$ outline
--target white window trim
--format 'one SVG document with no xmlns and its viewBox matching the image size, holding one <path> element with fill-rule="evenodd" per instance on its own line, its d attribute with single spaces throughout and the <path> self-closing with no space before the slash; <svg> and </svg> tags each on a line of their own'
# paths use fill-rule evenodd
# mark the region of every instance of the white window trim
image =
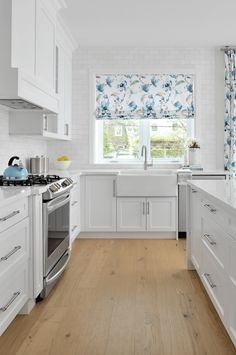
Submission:
<svg viewBox="0 0 236 355">
<path fill-rule="evenodd" d="M 195 112 L 193 132 L 194 137 L 199 137 L 199 130 L 197 126 L 198 118 L 198 109 L 199 93 L 198 86 L 200 88 L 198 71 L 195 67 L 191 66 L 187 67 L 187 66 L 182 67 L 180 66 L 173 68 L 163 67 L 157 68 L 139 68 L 131 68 L 129 69 L 125 68 L 113 69 L 106 67 L 99 67 L 89 70 L 89 90 L 90 94 L 89 127 L 89 163 L 91 166 L 108 167 L 116 167 L 118 168 L 127 167 L 128 164 L 134 167 L 143 165 L 141 159 L 139 163 L 130 161 L 116 162 L 98 162 L 97 139 L 96 131 L 95 104 L 96 91 L 95 87 L 96 75 L 103 74 L 128 74 L 133 73 L 142 75 L 149 74 L 174 74 L 178 73 L 185 74 L 190 74 L 194 76 L 194 94 Z M 165 163 L 159 163 L 155 162 L 158 167 L 165 167 L 169 166 L 173 167 L 182 165 L 182 162 L 170 162 L 166 161 Z"/>
</svg>

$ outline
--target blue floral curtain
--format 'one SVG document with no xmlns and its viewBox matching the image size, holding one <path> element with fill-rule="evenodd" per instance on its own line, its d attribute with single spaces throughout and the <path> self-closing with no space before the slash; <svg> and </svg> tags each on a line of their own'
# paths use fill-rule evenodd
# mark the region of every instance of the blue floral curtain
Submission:
<svg viewBox="0 0 236 355">
<path fill-rule="evenodd" d="M 235 170 L 236 164 L 236 142 L 235 138 L 236 130 L 236 50 L 228 48 L 224 50 L 225 66 L 225 112 L 224 129 L 225 133 L 224 152 L 224 164 L 226 170 Z"/>
<path fill-rule="evenodd" d="M 112 75 L 96 75 L 96 119 L 141 119 L 180 118 L 193 118 L 195 114 L 193 75 L 177 74 L 166 74 L 144 75 L 135 74 L 125 75 L 120 74 Z"/>
</svg>

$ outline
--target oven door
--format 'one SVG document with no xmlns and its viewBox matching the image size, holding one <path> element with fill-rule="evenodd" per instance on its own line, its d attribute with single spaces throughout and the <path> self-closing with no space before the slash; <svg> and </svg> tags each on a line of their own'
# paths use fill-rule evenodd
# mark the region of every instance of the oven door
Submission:
<svg viewBox="0 0 236 355">
<path fill-rule="evenodd" d="M 69 247 L 69 222 L 70 200 L 70 194 L 66 193 L 48 202 L 43 202 L 43 218 L 44 224 L 43 226 L 44 230 L 43 234 L 44 244 L 44 277 L 46 277 L 51 270 L 59 260 Z"/>
</svg>

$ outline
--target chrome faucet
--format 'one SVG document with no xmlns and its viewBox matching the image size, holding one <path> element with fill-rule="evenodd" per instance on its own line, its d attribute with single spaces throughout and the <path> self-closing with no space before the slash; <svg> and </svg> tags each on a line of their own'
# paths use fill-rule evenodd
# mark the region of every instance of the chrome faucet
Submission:
<svg viewBox="0 0 236 355">
<path fill-rule="evenodd" d="M 147 158 L 147 146 L 145 145 L 143 145 L 141 151 L 141 157 L 145 156 L 144 157 L 144 170 L 147 170 L 148 167 L 153 165 L 153 161 L 152 163 L 148 163 Z"/>
</svg>

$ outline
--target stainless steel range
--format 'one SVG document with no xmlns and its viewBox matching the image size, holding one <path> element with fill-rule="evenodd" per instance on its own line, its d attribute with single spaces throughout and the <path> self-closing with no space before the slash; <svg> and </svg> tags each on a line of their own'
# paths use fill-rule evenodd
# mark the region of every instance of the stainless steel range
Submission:
<svg viewBox="0 0 236 355">
<path fill-rule="evenodd" d="M 43 204 L 43 247 L 44 263 L 43 267 L 44 271 L 44 288 L 40 296 L 41 298 L 45 298 L 48 294 L 66 267 L 70 257 L 69 242 L 69 224 L 70 202 L 70 191 L 73 186 L 73 180 L 69 178 L 62 179 L 58 179 L 48 185 L 46 192 L 42 194 Z"/>
</svg>

